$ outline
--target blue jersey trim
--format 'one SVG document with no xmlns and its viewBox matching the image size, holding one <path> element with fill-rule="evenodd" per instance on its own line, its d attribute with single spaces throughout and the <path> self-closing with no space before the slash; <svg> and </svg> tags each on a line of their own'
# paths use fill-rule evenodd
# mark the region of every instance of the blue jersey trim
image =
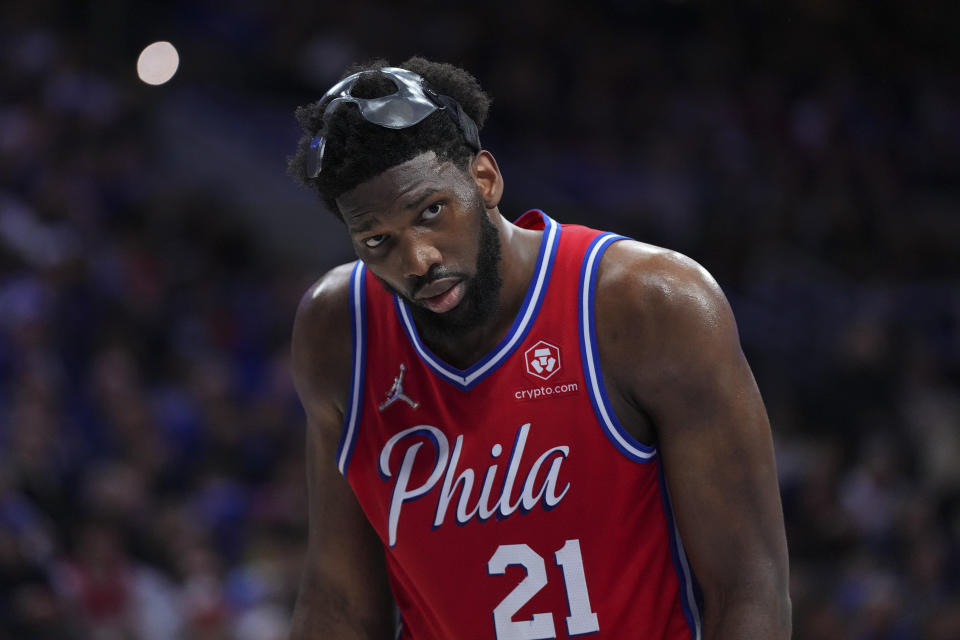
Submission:
<svg viewBox="0 0 960 640">
<path fill-rule="evenodd" d="M 406 303 L 398 296 L 394 295 L 395 308 L 401 323 L 419 356 L 438 376 L 464 391 L 469 390 L 496 370 L 520 345 L 532 326 L 545 295 L 561 233 L 561 226 L 543 213 L 545 225 L 533 277 L 527 291 L 519 312 L 506 336 L 492 351 L 469 368 L 461 370 L 451 366 L 430 351 L 420 338 Z"/>
<path fill-rule="evenodd" d="M 587 249 L 581 269 L 578 300 L 579 314 L 579 333 L 582 364 L 590 398 L 596 416 L 609 440 L 624 455 L 635 462 L 647 463 L 657 455 L 656 448 L 639 442 L 629 434 L 619 421 L 614 412 L 605 388 L 597 346 L 594 301 L 598 268 L 602 255 L 611 244 L 625 237 L 610 233 L 605 233 L 595 238 Z"/>
<path fill-rule="evenodd" d="M 337 452 L 338 467 L 342 475 L 346 476 L 357 435 L 357 429 L 361 419 L 362 405 L 360 399 L 365 373 L 365 355 L 366 345 L 365 290 L 366 286 L 364 274 L 365 270 L 362 262 L 358 260 L 353 269 L 350 282 L 349 301 L 351 320 L 352 350 L 353 355 L 351 385 L 345 415 L 344 424 Z"/>
<path fill-rule="evenodd" d="M 702 640 L 702 619 L 698 602 L 696 596 L 696 577 L 692 574 L 673 514 L 671 502 L 662 464 L 658 470 L 658 478 L 661 496 L 666 519 L 671 550 L 671 555 L 678 578 L 682 610 L 690 631 L 692 640 Z"/>
</svg>

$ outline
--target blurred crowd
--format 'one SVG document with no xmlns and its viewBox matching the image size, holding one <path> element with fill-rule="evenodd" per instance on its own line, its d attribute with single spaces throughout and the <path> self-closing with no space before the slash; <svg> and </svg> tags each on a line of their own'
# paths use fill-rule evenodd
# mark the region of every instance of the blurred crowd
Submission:
<svg viewBox="0 0 960 640">
<path fill-rule="evenodd" d="M 494 3 L 481 10 L 413 3 L 412 8 L 320 5 L 287 14 L 272 4 L 247 0 L 225 15 L 214 2 L 174 3 L 163 24 L 206 55 L 203 69 L 181 81 L 224 94 L 271 96 L 292 127 L 267 133 L 294 142 L 292 108 L 320 94 L 349 61 L 385 54 L 394 64 L 413 52 L 458 63 L 475 72 L 496 102 L 484 138 L 505 171 L 507 216 L 538 206 L 559 220 L 589 224 L 681 250 L 711 269 L 728 294 L 773 425 L 790 550 L 796 638 L 871 640 L 954 639 L 960 636 L 960 97 L 950 6 L 909 8 L 878 1 L 865 16 L 844 2 L 792 2 L 781 14 L 757 1 L 729 11 L 663 2 L 644 8 L 610 0 L 589 8 L 548 2 Z M 304 555 L 306 527 L 302 413 L 288 374 L 289 329 L 300 293 L 333 258 L 322 254 L 308 267 L 261 245 L 257 228 L 238 223 L 236 194 L 164 181 L 164 141 L 156 137 L 157 106 L 134 84 L 130 59 L 118 72 L 89 40 L 108 23 L 133 33 L 103 46 L 116 55 L 128 40 L 145 46 L 147 28 L 103 16 L 111 9 L 132 20 L 122 3 L 103 3 L 96 22 L 80 8 L 47 3 L 49 22 L 21 6 L 0 9 L 0 639 L 274 640 L 284 637 Z M 262 211 L 263 225 L 284 226 L 284 211 Z M 234 118 L 245 116 L 240 99 L 220 107 Z M 230 51 L 230 65 L 216 66 L 216 50 Z"/>
<path fill-rule="evenodd" d="M 266 640 L 283 639 L 302 564 L 306 527 L 302 413 L 289 380 L 287 347 L 291 318 L 304 280 L 282 265 L 272 265 L 233 222 L 224 201 L 215 194 L 178 189 L 149 178 L 158 170 L 149 107 L 136 94 L 85 59 L 76 39 L 43 27 L 3 33 L 0 80 L 0 357 L 0 638 L 7 640 L 219 639 Z"/>
</svg>

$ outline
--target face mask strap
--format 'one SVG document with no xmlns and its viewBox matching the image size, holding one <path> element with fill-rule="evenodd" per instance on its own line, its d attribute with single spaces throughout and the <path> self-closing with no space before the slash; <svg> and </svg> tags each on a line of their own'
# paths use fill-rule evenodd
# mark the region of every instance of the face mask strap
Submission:
<svg viewBox="0 0 960 640">
<path fill-rule="evenodd" d="M 452 97 L 428 91 L 428 93 L 433 98 L 441 103 L 462 134 L 468 146 L 476 152 L 480 151 L 481 147 L 479 138 L 478 127 L 472 118 L 464 111 L 459 103 Z"/>
</svg>

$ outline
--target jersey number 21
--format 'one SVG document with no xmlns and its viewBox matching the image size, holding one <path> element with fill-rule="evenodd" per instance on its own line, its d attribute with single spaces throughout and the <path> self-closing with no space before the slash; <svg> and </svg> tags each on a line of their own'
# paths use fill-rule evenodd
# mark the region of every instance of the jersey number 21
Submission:
<svg viewBox="0 0 960 640">
<path fill-rule="evenodd" d="M 487 563 L 489 575 L 504 575 L 507 566 L 515 565 L 522 566 L 527 572 L 526 577 L 493 609 L 493 615 L 497 640 L 545 640 L 557 637 L 552 613 L 536 613 L 529 620 L 513 621 L 513 616 L 538 592 L 548 583 L 544 559 L 525 544 L 499 545 Z M 555 554 L 556 563 L 562 570 L 570 614 L 566 619 L 568 634 L 574 636 L 592 633 L 599 631 L 598 615 L 592 611 L 587 590 L 579 539 L 567 540 Z"/>
</svg>

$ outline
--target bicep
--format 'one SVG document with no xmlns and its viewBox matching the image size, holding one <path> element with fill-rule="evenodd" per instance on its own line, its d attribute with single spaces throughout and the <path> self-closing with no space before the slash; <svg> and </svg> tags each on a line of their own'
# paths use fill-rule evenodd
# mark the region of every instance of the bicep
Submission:
<svg viewBox="0 0 960 640">
<path fill-rule="evenodd" d="M 767 417 L 752 375 L 742 354 L 728 353 L 702 365 L 702 369 L 677 378 L 671 389 L 662 391 L 651 410 L 659 437 L 660 451 L 674 512 L 687 553 L 702 585 L 720 592 L 748 588 L 768 589 L 781 586 L 786 567 L 786 549 L 771 435 Z"/>
<path fill-rule="evenodd" d="M 686 552 L 705 592 L 729 592 L 751 584 L 765 588 L 785 589 L 787 564 L 785 539 L 769 423 L 757 386 L 742 351 L 732 311 L 718 285 L 702 267 L 678 254 L 630 241 L 613 244 L 602 264 L 597 298 L 598 318 L 604 318 L 605 366 L 627 404 L 652 422 L 674 512 Z"/>
<path fill-rule="evenodd" d="M 785 589 L 787 558 L 782 516 L 769 421 L 755 380 L 741 349 L 733 316 L 723 295 L 712 281 L 696 284 L 696 294 L 671 312 L 672 338 L 665 340 L 659 353 L 655 352 L 661 374 L 643 385 L 645 405 L 654 422 L 675 517 L 690 561 L 705 591 L 725 592 Z"/>
<path fill-rule="evenodd" d="M 307 478 L 309 509 L 309 534 L 308 547 L 294 622 L 294 626 L 313 627 L 320 623 L 325 630 L 339 629 L 339 635 L 325 637 L 392 638 L 393 622 L 393 602 L 386 574 L 383 548 L 379 538 L 366 518 L 349 485 L 334 463 L 339 431 L 315 418 L 309 418 L 307 432 Z"/>
</svg>

